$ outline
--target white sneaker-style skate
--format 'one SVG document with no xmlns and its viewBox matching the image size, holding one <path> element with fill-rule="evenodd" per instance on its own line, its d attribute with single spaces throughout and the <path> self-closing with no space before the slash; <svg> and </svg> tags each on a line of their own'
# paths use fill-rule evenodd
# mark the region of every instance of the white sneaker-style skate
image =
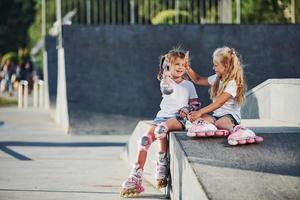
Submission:
<svg viewBox="0 0 300 200">
<path fill-rule="evenodd" d="M 122 183 L 122 189 L 120 193 L 120 196 L 123 197 L 133 197 L 137 196 L 144 191 L 144 187 L 142 185 L 142 174 L 143 172 L 141 168 L 139 168 L 139 165 L 135 165 L 131 173 L 127 179 Z"/>
<path fill-rule="evenodd" d="M 156 185 L 158 189 L 160 189 L 166 187 L 168 183 L 168 163 L 166 155 L 166 153 L 164 153 L 160 152 L 158 156 L 159 157 L 159 161 L 158 159 L 157 163 L 155 176 L 156 182 L 157 180 L 157 185 Z"/>
<path fill-rule="evenodd" d="M 231 145 L 241 145 L 249 143 L 259 143 L 263 141 L 263 138 L 256 135 L 253 131 L 247 128 L 240 125 L 236 125 L 238 126 L 235 126 L 232 132 L 229 136 L 228 139 L 228 143 Z"/>
<path fill-rule="evenodd" d="M 187 136 L 192 137 L 204 137 L 221 136 L 225 136 L 229 135 L 229 131 L 227 130 L 219 129 L 218 130 L 216 126 L 202 119 L 198 119 L 200 120 L 194 121 L 192 126 L 188 129 Z"/>
</svg>

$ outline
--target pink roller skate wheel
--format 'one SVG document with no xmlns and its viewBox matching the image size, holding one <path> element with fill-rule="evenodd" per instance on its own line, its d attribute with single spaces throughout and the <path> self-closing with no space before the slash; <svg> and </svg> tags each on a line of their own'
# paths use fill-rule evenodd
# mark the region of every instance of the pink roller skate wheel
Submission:
<svg viewBox="0 0 300 200">
<path fill-rule="evenodd" d="M 212 132 L 206 132 L 206 135 L 209 136 L 214 136 L 214 132 L 210 131 Z"/>
<path fill-rule="evenodd" d="M 263 140 L 263 138 L 258 136 L 255 138 L 256 143 L 257 142 L 262 142 Z"/>
<path fill-rule="evenodd" d="M 205 135 L 206 137 L 205 132 L 198 132 L 197 131 L 196 136 L 201 137 L 205 137 Z"/>
<path fill-rule="evenodd" d="M 224 134 L 225 136 L 224 131 L 217 131 L 215 132 L 217 136 L 224 136 Z"/>
<path fill-rule="evenodd" d="M 254 143 L 255 141 L 255 139 L 253 138 L 249 138 L 251 139 L 247 139 L 247 143 Z"/>
<path fill-rule="evenodd" d="M 240 140 L 239 139 L 238 144 L 246 144 L 248 142 L 245 140 Z"/>
</svg>

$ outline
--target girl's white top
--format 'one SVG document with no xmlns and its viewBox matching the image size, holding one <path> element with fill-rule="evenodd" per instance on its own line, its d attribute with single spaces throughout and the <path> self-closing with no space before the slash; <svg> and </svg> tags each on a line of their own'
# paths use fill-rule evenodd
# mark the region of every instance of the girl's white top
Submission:
<svg viewBox="0 0 300 200">
<path fill-rule="evenodd" d="M 224 105 L 217 109 L 213 112 L 213 116 L 219 117 L 223 116 L 227 114 L 231 114 L 236 120 L 239 124 L 241 120 L 240 111 L 240 107 L 235 99 L 235 98 L 237 94 L 237 85 L 235 80 L 230 80 L 225 88 L 224 92 L 225 92 L 231 95 L 231 97 Z M 217 77 L 217 75 L 216 74 L 209 77 L 208 76 L 208 81 L 210 85 L 213 85 Z M 220 81 L 219 87 L 221 87 L 222 83 L 222 81 Z"/>
<path fill-rule="evenodd" d="M 178 83 L 177 83 L 171 79 L 170 78 L 170 82 L 172 89 L 173 87 L 173 93 L 172 93 L 168 95 L 163 94 L 162 96 L 163 98 L 160 104 L 160 106 L 161 110 L 158 112 L 156 117 L 174 117 L 174 115 L 178 113 L 179 109 L 183 108 L 181 107 L 189 106 L 189 99 L 193 99 L 198 98 L 195 88 L 192 82 L 191 81 L 183 80 L 182 82 Z"/>
</svg>

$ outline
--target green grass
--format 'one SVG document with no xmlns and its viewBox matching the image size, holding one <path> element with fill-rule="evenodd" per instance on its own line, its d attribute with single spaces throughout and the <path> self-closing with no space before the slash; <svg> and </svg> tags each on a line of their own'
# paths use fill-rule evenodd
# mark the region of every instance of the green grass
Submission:
<svg viewBox="0 0 300 200">
<path fill-rule="evenodd" d="M 10 106 L 14 106 L 17 105 L 17 100 L 8 98 L 6 97 L 1 97 L 0 95 L 0 107 Z"/>
</svg>

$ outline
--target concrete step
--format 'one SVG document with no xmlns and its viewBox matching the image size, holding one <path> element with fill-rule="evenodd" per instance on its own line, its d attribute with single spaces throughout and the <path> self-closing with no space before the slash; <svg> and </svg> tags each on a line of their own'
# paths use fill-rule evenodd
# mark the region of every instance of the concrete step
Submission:
<svg viewBox="0 0 300 200">
<path fill-rule="evenodd" d="M 290 199 L 296 199 L 300 197 L 299 187 L 300 183 L 300 136 L 299 138 L 300 130 L 299 125 L 282 122 L 278 122 L 266 120 L 246 120 L 241 123 L 258 132 L 264 137 L 265 141 L 261 144 L 248 145 L 232 147 L 227 144 L 226 138 L 195 138 L 197 139 L 188 138 L 185 131 L 171 132 L 169 141 L 170 145 L 169 151 L 170 157 L 171 185 L 169 186 L 171 199 L 187 199 L 191 200 L 196 199 Z M 130 163 L 135 162 L 138 145 L 137 140 L 149 129 L 151 120 L 139 122 L 122 154 L 123 159 Z M 145 178 L 155 186 L 155 182 L 154 178 L 156 155 L 158 151 L 158 147 L 155 142 L 148 151 L 148 160 L 145 167 Z M 267 130 L 270 132 L 263 132 Z"/>
</svg>

